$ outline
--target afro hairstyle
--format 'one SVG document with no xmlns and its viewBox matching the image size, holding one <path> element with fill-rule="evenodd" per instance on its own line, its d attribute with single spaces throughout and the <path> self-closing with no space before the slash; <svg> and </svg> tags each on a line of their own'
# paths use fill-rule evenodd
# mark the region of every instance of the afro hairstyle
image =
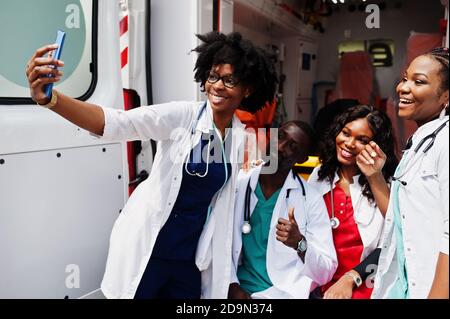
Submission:
<svg viewBox="0 0 450 319">
<path fill-rule="evenodd" d="M 273 101 L 277 83 L 278 83 L 277 74 L 275 68 L 275 58 L 271 56 L 265 50 L 254 45 L 250 41 L 242 39 L 241 33 L 235 32 L 226 35 L 217 31 L 213 31 L 202 35 L 196 35 L 203 43 L 191 51 L 198 52 L 198 56 L 194 70 L 194 75 L 195 81 L 199 83 L 203 92 L 205 89 L 205 84 L 212 67 L 221 64 L 229 64 L 233 66 L 233 74 L 242 84 L 247 85 L 251 88 L 251 94 L 242 100 L 239 109 L 253 113 L 263 108 L 267 102 Z"/>
</svg>

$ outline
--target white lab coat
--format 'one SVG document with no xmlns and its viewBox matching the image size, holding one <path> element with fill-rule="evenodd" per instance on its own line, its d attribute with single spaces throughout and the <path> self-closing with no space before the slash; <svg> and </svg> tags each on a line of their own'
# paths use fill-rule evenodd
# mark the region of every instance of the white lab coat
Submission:
<svg viewBox="0 0 450 319">
<path fill-rule="evenodd" d="M 402 226 L 404 249 L 406 260 L 409 293 L 411 299 L 427 298 L 434 278 L 438 256 L 440 252 L 448 255 L 449 247 L 449 124 L 437 135 L 437 137 L 432 148 L 424 156 L 422 150 L 428 145 L 427 141 L 415 156 L 413 151 L 421 140 L 450 118 L 446 115 L 445 119 L 438 119 L 422 125 L 413 135 L 411 148 L 404 153 L 402 161 L 405 174 L 400 179 L 408 184 L 406 186 L 400 185 L 398 196 Z M 396 254 L 396 238 L 394 231 L 393 193 L 392 192 L 387 213 L 385 229 L 382 236 L 382 250 L 379 261 L 372 298 L 387 298 L 398 274 L 398 266 Z M 413 158 L 418 158 L 417 162 Z"/>
<path fill-rule="evenodd" d="M 373 250 L 377 248 L 379 244 L 384 223 L 384 218 L 380 211 L 373 201 L 371 204 L 367 198 L 362 195 L 362 189 L 358 181 L 359 175 L 353 176 L 353 182 L 350 186 L 350 195 L 354 212 L 354 219 L 357 225 L 361 238 L 364 247 L 362 252 L 360 261 L 364 260 Z M 330 191 L 330 183 L 326 180 L 318 181 L 318 172 L 321 166 L 317 166 L 312 172 L 308 180 L 308 184 L 315 186 L 323 196 Z M 340 178 L 336 172 L 333 182 L 334 186 Z M 339 212 L 335 210 L 335 216 L 339 218 Z"/>
<path fill-rule="evenodd" d="M 273 286 L 263 291 L 252 294 L 252 298 L 281 298 L 285 299 L 292 298 L 300 299 L 309 297 L 309 293 L 318 286 L 322 285 L 330 281 L 337 267 L 337 260 L 332 237 L 331 228 L 324 201 L 318 192 L 304 181 L 306 200 L 302 193 L 302 189 L 300 184 L 290 172 L 279 194 L 272 216 L 267 246 L 266 262 L 267 272 Z M 236 273 L 241 258 L 242 246 L 242 226 L 244 221 L 245 194 L 249 179 L 252 191 L 250 201 L 250 212 L 252 213 L 257 204 L 258 199 L 254 192 L 260 175 L 261 167 L 260 166 L 239 177 L 235 209 L 235 218 L 233 240 L 233 268 L 231 276 L 231 283 L 239 282 Z M 300 232 L 306 237 L 308 245 L 304 264 L 299 257 L 296 251 L 276 239 L 276 226 L 280 217 L 288 219 L 288 211 L 289 207 L 294 207 L 295 218 L 299 226 Z M 286 199 L 287 189 L 291 189 L 289 199 Z"/>
<path fill-rule="evenodd" d="M 208 102 L 206 110 L 198 122 L 192 143 L 191 139 L 191 130 L 203 102 L 173 102 L 171 103 L 140 107 L 127 112 L 103 107 L 105 118 L 103 139 L 120 141 L 153 139 L 158 141 L 158 147 L 150 176 L 135 189 L 114 225 L 110 239 L 110 245 L 105 273 L 101 286 L 102 291 L 107 298 L 133 298 L 150 257 L 157 235 L 167 220 L 178 195 L 183 173 L 183 163 L 191 149 L 201 139 L 201 133 L 213 129 L 212 110 Z M 202 274 L 202 298 L 226 298 L 228 291 L 228 279 L 225 274 L 230 274 L 233 214 L 236 180 L 239 169 L 239 160 L 243 157 L 241 147 L 243 139 L 243 124 L 233 116 L 232 149 L 230 158 L 232 163 L 232 174 L 219 196 L 213 198 L 212 202 L 213 208 L 208 222 L 204 228 L 197 248 L 196 263 Z M 215 227 L 216 223 L 222 227 Z"/>
</svg>

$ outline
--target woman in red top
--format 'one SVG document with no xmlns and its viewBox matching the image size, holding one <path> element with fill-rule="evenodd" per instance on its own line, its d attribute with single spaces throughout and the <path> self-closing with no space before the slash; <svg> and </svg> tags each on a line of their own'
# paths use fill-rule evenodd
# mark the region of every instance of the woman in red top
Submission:
<svg viewBox="0 0 450 319">
<path fill-rule="evenodd" d="M 323 194 L 328 210 L 333 231 L 333 238 L 338 260 L 338 267 L 332 281 L 315 292 L 326 298 L 370 298 L 373 286 L 370 280 L 364 280 L 375 270 L 374 266 L 375 262 L 369 262 L 373 258 L 378 259 L 379 251 L 376 249 L 380 238 L 389 199 L 389 192 L 388 181 L 392 178 L 397 162 L 392 134 L 391 123 L 386 114 L 367 105 L 359 105 L 350 108 L 338 116 L 326 134 L 323 144 L 320 148 L 321 165 L 314 170 L 308 182 L 314 185 Z"/>
</svg>

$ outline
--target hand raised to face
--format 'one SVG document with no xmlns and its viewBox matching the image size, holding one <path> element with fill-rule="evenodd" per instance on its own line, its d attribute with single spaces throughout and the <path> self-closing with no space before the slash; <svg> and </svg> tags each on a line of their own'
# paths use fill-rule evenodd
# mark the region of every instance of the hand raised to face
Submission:
<svg viewBox="0 0 450 319">
<path fill-rule="evenodd" d="M 381 149 L 375 142 L 371 141 L 365 147 L 356 157 L 356 162 L 360 170 L 366 177 L 370 177 L 376 174 L 381 173 L 383 167 L 386 161 L 386 155 Z"/>
</svg>

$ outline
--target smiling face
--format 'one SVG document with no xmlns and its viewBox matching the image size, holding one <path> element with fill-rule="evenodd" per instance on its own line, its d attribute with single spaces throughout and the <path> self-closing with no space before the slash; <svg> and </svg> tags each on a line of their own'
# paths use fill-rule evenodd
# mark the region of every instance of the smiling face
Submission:
<svg viewBox="0 0 450 319">
<path fill-rule="evenodd" d="M 250 92 L 246 86 L 239 82 L 239 79 L 233 78 L 233 66 L 229 64 L 220 64 L 212 67 L 208 79 L 205 83 L 205 90 L 212 108 L 214 112 L 221 113 L 233 113 L 240 106 L 241 102 Z M 210 80 L 218 80 L 214 83 L 210 83 Z M 235 84 L 235 87 L 230 88 L 233 84 Z M 227 85 L 225 87 L 224 80 Z"/>
<path fill-rule="evenodd" d="M 438 116 L 442 109 L 444 104 L 448 102 L 448 90 L 444 92 L 440 89 L 441 83 L 441 79 L 439 75 L 440 67 L 440 63 L 427 56 L 420 56 L 412 61 L 405 73 L 404 77 L 398 85 L 397 90 L 399 97 L 399 116 L 416 122 L 419 126 L 433 119 Z"/>
<path fill-rule="evenodd" d="M 287 169 L 291 169 L 295 163 L 301 163 L 305 162 L 308 158 L 308 153 L 310 141 L 309 138 L 302 129 L 295 124 L 287 122 L 278 129 L 278 168 L 282 170 Z"/>
<path fill-rule="evenodd" d="M 373 133 L 366 118 L 360 118 L 348 123 L 347 123 L 337 136 L 336 139 L 336 145 L 337 159 L 340 164 L 344 166 L 352 166 L 357 167 L 356 161 L 356 157 L 373 138 Z"/>
</svg>

